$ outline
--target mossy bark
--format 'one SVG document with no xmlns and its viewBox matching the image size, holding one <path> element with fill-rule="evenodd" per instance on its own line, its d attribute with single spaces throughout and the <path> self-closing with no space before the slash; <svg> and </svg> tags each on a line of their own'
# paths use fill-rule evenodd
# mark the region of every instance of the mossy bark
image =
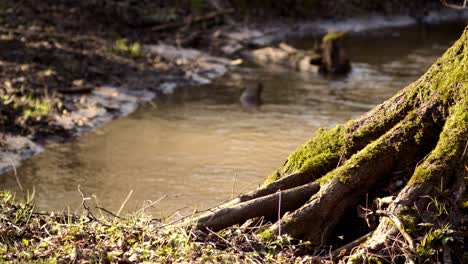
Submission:
<svg viewBox="0 0 468 264">
<path fill-rule="evenodd" d="M 204 226 L 210 226 L 210 220 L 224 214 L 232 209 L 280 192 L 287 193 L 290 197 L 303 186 L 320 186 L 319 190 L 313 189 L 313 195 L 308 200 L 296 199 L 301 205 L 288 205 L 281 212 L 290 211 L 268 228 L 274 233 L 288 234 L 292 237 L 309 240 L 313 246 L 322 246 L 333 241 L 335 232 L 344 223 L 343 219 L 355 217 L 350 212 L 368 198 L 376 199 L 391 195 L 397 197 L 388 206 L 382 205 L 367 208 L 366 218 L 372 214 L 380 217 L 370 239 L 354 250 L 352 257 L 344 257 L 350 262 L 357 262 L 377 256 L 388 262 L 402 257 L 413 262 L 415 258 L 425 259 L 450 258 L 463 263 L 465 254 L 449 248 L 457 243 L 445 244 L 440 251 L 425 250 L 428 244 L 435 245 L 445 239 L 444 234 L 453 234 L 463 226 L 467 200 L 466 181 L 468 165 L 468 35 L 468 26 L 459 40 L 416 81 L 406 87 L 393 97 L 358 119 L 332 129 L 319 131 L 316 137 L 293 152 L 285 164 L 268 178 L 260 189 L 240 197 L 210 213 L 210 217 L 201 218 Z M 252 215 L 252 217 L 274 215 L 274 211 Z M 241 224 L 245 219 L 228 223 Z M 456 240 L 456 235 L 451 235 L 452 240 Z M 298 191 L 297 196 L 305 194 Z M 259 209 L 263 203 L 257 203 Z M 224 225 L 217 225 L 218 230 Z M 349 251 L 343 256 L 350 256 Z M 249 210 L 257 210 L 251 206 Z"/>
</svg>

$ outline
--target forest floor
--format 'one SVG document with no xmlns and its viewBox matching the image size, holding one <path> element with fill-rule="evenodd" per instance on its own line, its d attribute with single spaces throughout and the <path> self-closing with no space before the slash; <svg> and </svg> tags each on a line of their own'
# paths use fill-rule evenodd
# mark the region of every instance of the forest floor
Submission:
<svg viewBox="0 0 468 264">
<path fill-rule="evenodd" d="M 320 258 L 313 256 L 324 252 L 315 252 L 306 241 L 295 240 L 288 236 L 275 236 L 261 225 L 243 230 L 239 228 L 228 228 L 220 232 L 201 233 L 194 230 L 191 224 L 172 226 L 167 226 L 160 220 L 152 219 L 144 214 L 143 208 L 130 215 L 123 217 L 100 211 L 101 215 L 94 216 L 89 210 L 80 215 L 61 213 L 35 212 L 33 202 L 18 202 L 13 194 L 0 191 L 0 262 L 13 263 L 173 263 L 319 263 Z M 88 198 L 83 197 L 83 204 L 87 209 L 90 204 Z M 331 257 L 324 257 L 321 261 L 331 263 Z M 267 231 L 257 233 L 263 229 Z"/>
</svg>

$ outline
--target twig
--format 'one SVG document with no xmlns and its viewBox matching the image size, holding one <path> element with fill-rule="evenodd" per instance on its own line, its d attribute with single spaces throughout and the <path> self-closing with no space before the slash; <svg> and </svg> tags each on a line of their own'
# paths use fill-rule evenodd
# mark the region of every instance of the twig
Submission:
<svg viewBox="0 0 468 264">
<path fill-rule="evenodd" d="M 17 174 L 16 165 L 15 165 L 13 160 L 10 158 L 7 159 L 10 164 L 11 165 L 13 169 L 13 173 L 15 177 L 16 181 L 21 192 L 23 191 L 23 187 L 22 186 L 19 178 Z"/>
<path fill-rule="evenodd" d="M 421 160 L 419 160 L 415 166 L 415 168 L 419 166 L 421 163 L 425 161 L 427 157 L 430 157 L 428 156 L 432 153 L 430 151 L 428 154 L 424 156 Z"/>
<path fill-rule="evenodd" d="M 159 220 L 165 220 L 170 218 L 174 215 L 178 213 L 182 210 L 184 209 L 188 209 L 189 208 L 188 206 L 184 206 L 184 207 L 179 208 L 175 210 L 166 216 L 163 217 Z M 176 220 L 173 221 L 176 222 L 180 220 L 181 219 L 178 219 Z"/>
<path fill-rule="evenodd" d="M 91 195 L 94 200 L 95 204 L 96 209 L 97 208 L 100 208 L 101 207 L 98 202 L 97 196 L 94 194 Z M 99 212 L 101 216 L 101 218 L 104 218 L 104 216 L 101 210 L 98 209 Z"/>
<path fill-rule="evenodd" d="M 248 184 L 247 185 L 247 186 L 243 188 L 235 198 L 239 197 L 239 195 L 240 197 L 242 193 L 248 189 L 253 185 L 257 183 L 260 186 L 259 182 L 261 181 L 257 180 L 255 181 L 253 181 Z"/>
<path fill-rule="evenodd" d="M 127 196 L 121 205 L 121 206 L 118 211 L 116 215 L 119 216 L 125 205 L 127 203 L 131 196 L 133 192 L 133 190 L 130 190 L 129 194 Z"/>
<path fill-rule="evenodd" d="M 345 151 L 344 149 L 340 155 L 340 157 L 336 167 L 337 169 L 339 167 L 342 161 Z"/>
<path fill-rule="evenodd" d="M 192 224 L 194 216 L 195 216 L 197 210 L 195 207 L 189 222 L 187 223 L 190 224 L 192 227 L 193 225 Z"/>
<path fill-rule="evenodd" d="M 30 202 L 34 200 L 36 191 L 34 184 L 32 188 L 32 192 L 33 193 L 29 194 L 29 189 L 28 192 L 28 202 Z"/>
<path fill-rule="evenodd" d="M 468 139 L 467 142 L 465 146 L 464 150 L 461 157 L 460 161 L 462 161 L 467 151 L 468 145 Z"/>
<path fill-rule="evenodd" d="M 414 243 L 411 237 L 404 229 L 404 227 L 402 223 L 395 214 L 385 210 L 377 210 L 376 212 L 377 214 L 385 216 L 391 220 L 395 225 L 395 226 L 402 235 L 403 237 L 406 241 L 410 249 L 410 250 L 414 251 Z"/>
<path fill-rule="evenodd" d="M 140 209 L 136 212 L 139 213 L 144 213 L 145 210 L 160 202 L 162 200 L 166 198 L 167 196 L 168 195 L 163 195 L 162 197 L 155 201 L 154 202 L 150 201 L 149 200 L 150 204 L 145 206 L 144 204 L 143 208 Z"/>
<path fill-rule="evenodd" d="M 99 206 L 95 206 L 95 208 L 101 210 L 114 217 L 122 220 L 126 220 L 125 218 L 121 217 L 118 215 L 105 208 Z"/>
<path fill-rule="evenodd" d="M 77 188 L 82 198 L 82 205 L 85 210 L 87 213 L 88 218 L 89 218 L 94 221 L 96 221 L 103 225 L 104 226 L 111 226 L 103 222 L 94 216 L 86 202 L 86 200 L 90 200 L 92 198 L 87 197 L 86 198 L 80 188 L 80 186 L 79 184 Z"/>
<path fill-rule="evenodd" d="M 236 187 L 237 177 L 237 173 L 235 173 L 233 185 L 231 195 L 231 199 L 234 199 L 235 185 Z"/>
<path fill-rule="evenodd" d="M 278 222 L 279 226 L 278 231 L 278 236 L 281 236 L 281 190 L 278 190 L 279 195 L 278 208 Z"/>
<path fill-rule="evenodd" d="M 366 191 L 366 216 L 365 218 L 367 226 L 370 228 L 369 216 L 368 201 L 368 194 Z"/>
<path fill-rule="evenodd" d="M 230 242 L 226 239 L 222 237 L 215 232 L 207 228 L 208 231 L 216 236 L 223 241 L 228 245 L 230 246 L 239 253 L 243 255 L 248 259 L 249 259 L 253 262 L 258 263 L 262 263 L 256 259 L 250 257 L 242 253 L 245 253 L 232 243 Z"/>
</svg>

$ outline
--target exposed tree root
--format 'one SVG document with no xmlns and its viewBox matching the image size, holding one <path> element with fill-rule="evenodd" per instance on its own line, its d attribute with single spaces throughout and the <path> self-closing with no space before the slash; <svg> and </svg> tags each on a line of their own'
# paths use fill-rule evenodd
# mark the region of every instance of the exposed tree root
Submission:
<svg viewBox="0 0 468 264">
<path fill-rule="evenodd" d="M 308 184 L 284 191 L 272 194 L 241 203 L 236 204 L 233 206 L 221 209 L 215 212 L 209 213 L 197 219 L 197 228 L 202 229 L 207 228 L 216 231 L 236 224 L 240 224 L 252 218 L 261 216 L 270 217 L 278 213 L 278 209 L 285 212 L 297 209 L 309 199 L 314 194 L 319 190 L 319 185 L 313 182 Z"/>
<path fill-rule="evenodd" d="M 378 258 L 388 261 L 396 261 L 403 258 L 409 262 L 436 257 L 438 253 L 428 249 L 428 244 L 432 245 L 463 224 L 462 208 L 466 207 L 466 184 L 468 157 L 466 149 L 468 145 L 468 27 L 460 39 L 418 80 L 408 86 L 395 96 L 360 118 L 330 130 L 319 131 L 316 137 L 296 150 L 281 168 L 269 177 L 260 189 L 239 197 L 198 218 L 196 227 L 200 229 L 208 228 L 217 230 L 258 217 L 274 220 L 278 212 L 278 190 L 281 190 L 282 199 L 281 206 L 282 218 L 268 229 L 274 234 L 287 234 L 295 238 L 306 239 L 314 246 L 322 246 L 331 242 L 338 224 L 344 223 L 345 214 L 358 205 L 367 194 L 374 198 L 380 198 L 391 195 L 397 198 L 386 208 L 375 208 L 374 215 L 380 215 L 380 222 L 368 240 L 354 250 L 352 256 L 345 257 L 350 264 Z M 357 246 L 351 242 L 359 237 L 350 238 L 345 244 Z M 449 260 L 451 253 L 444 253 L 443 258 Z"/>
<path fill-rule="evenodd" d="M 330 230 L 351 206 L 355 205 L 358 197 L 369 191 L 379 179 L 386 176 L 388 172 L 394 169 L 401 157 L 414 156 L 414 152 L 420 145 L 413 139 L 418 133 L 425 134 L 426 132 L 421 119 L 411 114 L 406 120 L 353 156 L 341 166 L 324 176 L 321 180 L 332 179 L 321 188 L 320 192 L 313 196 L 308 203 L 285 218 L 282 222 L 282 230 L 294 237 L 306 238 L 316 245 L 321 245 L 330 233 L 325 230 Z M 275 232 L 280 228 L 278 222 L 270 229 Z M 432 112 L 432 108 L 426 108 L 424 114 L 428 115 Z M 306 225 L 311 222 L 315 222 L 313 226 Z"/>
</svg>

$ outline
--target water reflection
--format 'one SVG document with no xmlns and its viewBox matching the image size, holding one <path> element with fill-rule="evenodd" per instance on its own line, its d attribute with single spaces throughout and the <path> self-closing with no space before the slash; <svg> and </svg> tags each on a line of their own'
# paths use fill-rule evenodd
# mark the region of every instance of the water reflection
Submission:
<svg viewBox="0 0 468 264">
<path fill-rule="evenodd" d="M 204 208 L 228 198 L 244 189 L 253 189 L 270 173 L 284 162 L 288 153 L 314 135 L 314 131 L 320 127 L 330 127 L 360 115 L 391 96 L 399 89 L 417 78 L 460 34 L 462 27 L 445 26 L 430 29 L 412 28 L 352 36 L 349 41 L 354 69 L 349 76 L 333 79 L 327 79 L 314 75 L 293 72 L 280 67 L 244 67 L 209 86 L 181 89 L 156 101 L 157 107 L 147 106 L 128 117 L 116 121 L 71 143 L 49 146 L 47 151 L 26 162 L 18 171 L 23 186 L 28 189 L 35 188 L 38 209 L 60 210 L 70 206 L 72 211 L 80 209 L 81 197 L 77 190 L 78 184 L 87 197 L 94 193 L 102 206 L 117 211 L 130 190 L 134 191 L 126 209 L 131 211 L 140 206 L 144 200 L 155 200 L 168 195 L 151 210 L 156 217 L 167 214 L 183 206 Z M 265 84 L 262 96 L 263 106 L 257 111 L 247 111 L 238 103 L 242 86 L 258 82 Z M 6 188 L 18 190 L 13 176 L 7 174 L 0 177 L 0 183 Z M 294 45 L 310 48 L 314 40 L 304 40 Z"/>
</svg>

